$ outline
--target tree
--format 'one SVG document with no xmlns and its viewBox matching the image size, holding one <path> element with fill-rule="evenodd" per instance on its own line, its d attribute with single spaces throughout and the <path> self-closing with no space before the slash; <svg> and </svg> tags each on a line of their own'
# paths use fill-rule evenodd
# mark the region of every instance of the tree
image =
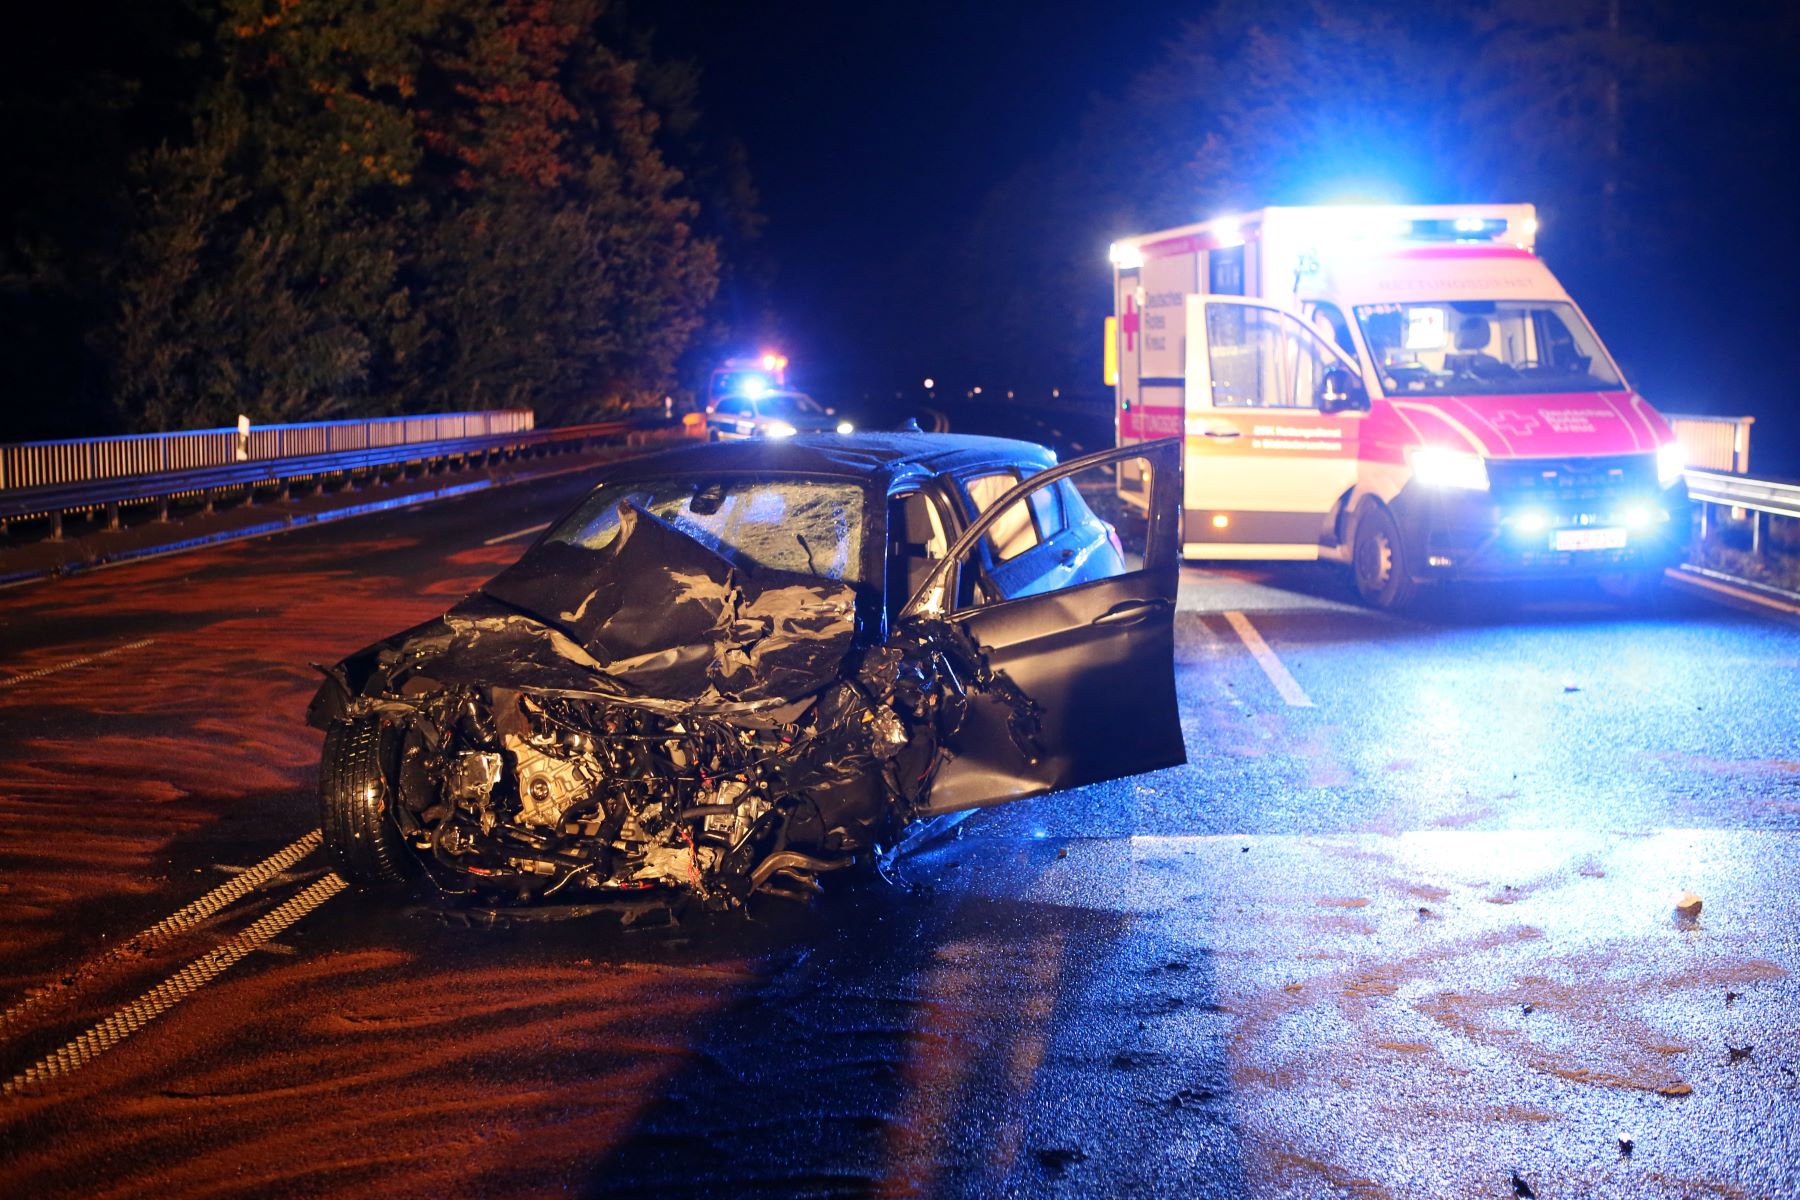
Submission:
<svg viewBox="0 0 1800 1200">
<path fill-rule="evenodd" d="M 198 103 L 190 137 L 149 155 L 141 175 L 146 201 L 124 274 L 121 311 L 112 340 L 118 403 L 132 421 L 157 428 L 229 420 L 241 411 L 264 421 L 358 413 L 527 404 L 553 420 L 593 413 L 664 388 L 717 283 L 717 248 L 691 231 L 696 208 L 657 146 L 658 125 L 636 86 L 637 65 L 601 41 L 599 0 L 278 0 L 225 0 L 216 41 L 222 48 L 220 74 Z"/>
</svg>

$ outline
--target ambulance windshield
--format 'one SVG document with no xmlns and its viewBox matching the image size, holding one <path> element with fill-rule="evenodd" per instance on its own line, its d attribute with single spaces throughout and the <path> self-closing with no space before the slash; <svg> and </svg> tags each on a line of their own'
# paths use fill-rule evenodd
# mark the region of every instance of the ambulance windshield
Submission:
<svg viewBox="0 0 1800 1200">
<path fill-rule="evenodd" d="M 1532 394 L 1615 390 L 1624 386 L 1587 323 L 1571 303 L 1554 301 L 1433 301 L 1358 306 L 1356 315 L 1386 393 Z"/>
</svg>

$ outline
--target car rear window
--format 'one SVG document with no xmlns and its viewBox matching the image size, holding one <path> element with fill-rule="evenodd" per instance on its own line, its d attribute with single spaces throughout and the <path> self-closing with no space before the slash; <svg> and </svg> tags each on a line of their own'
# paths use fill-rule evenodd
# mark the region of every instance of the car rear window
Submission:
<svg viewBox="0 0 1800 1200">
<path fill-rule="evenodd" d="M 1039 545 L 1040 537 L 1029 506 L 1016 502 L 994 522 L 987 535 L 987 540 L 996 561 L 1007 561 Z M 1020 476 L 1015 470 L 971 477 L 965 483 L 970 499 L 978 514 L 984 514 L 996 501 L 1020 482 Z"/>
</svg>

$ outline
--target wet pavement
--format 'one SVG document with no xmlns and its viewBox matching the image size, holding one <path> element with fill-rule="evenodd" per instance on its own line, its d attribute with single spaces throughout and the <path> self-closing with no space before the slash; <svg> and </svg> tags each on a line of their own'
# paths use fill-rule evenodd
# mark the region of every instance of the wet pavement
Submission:
<svg viewBox="0 0 1800 1200">
<path fill-rule="evenodd" d="M 310 833 L 318 736 L 298 721 L 321 662 L 432 614 L 512 558 L 582 487 L 573 477 L 0 594 L 0 1079 L 11 1079 L 97 1028 L 68 1069 L 0 1097 L 0 1195 L 1181 1195 L 1235 1197 L 1778 1197 L 1800 1195 L 1800 724 L 1800 626 L 1677 595 L 1650 615 L 1626 615 L 1584 590 L 1461 596 L 1405 620 L 1365 611 L 1324 568 L 1186 572 L 1176 654 L 1189 766 L 980 813 L 904 865 L 905 886 L 839 878 L 809 911 L 770 901 L 749 921 L 694 920 L 625 932 L 609 917 L 469 929 L 400 903 L 340 892 L 282 924 L 325 868 L 307 848 L 257 873 L 215 910 L 157 924 Z M 1702 898 L 1697 916 L 1675 912 L 1681 892 Z"/>
</svg>

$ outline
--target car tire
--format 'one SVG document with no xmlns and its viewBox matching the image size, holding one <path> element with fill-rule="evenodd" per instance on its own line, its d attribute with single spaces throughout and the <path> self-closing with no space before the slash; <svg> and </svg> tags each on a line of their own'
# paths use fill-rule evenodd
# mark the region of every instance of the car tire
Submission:
<svg viewBox="0 0 1800 1200">
<path fill-rule="evenodd" d="M 321 761 L 320 776 L 321 828 L 323 845 L 341 875 L 349 882 L 367 887 L 390 888 L 406 882 L 406 848 L 387 810 L 392 792 L 386 765 L 386 738 L 382 724 L 372 720 L 334 722 L 327 731 Z"/>
<path fill-rule="evenodd" d="M 1364 602 L 1378 609 L 1389 610 L 1406 609 L 1417 599 L 1419 588 L 1413 579 L 1398 525 L 1389 509 L 1375 500 L 1363 504 L 1356 522 L 1352 547 L 1352 572 L 1357 592 Z"/>
</svg>

